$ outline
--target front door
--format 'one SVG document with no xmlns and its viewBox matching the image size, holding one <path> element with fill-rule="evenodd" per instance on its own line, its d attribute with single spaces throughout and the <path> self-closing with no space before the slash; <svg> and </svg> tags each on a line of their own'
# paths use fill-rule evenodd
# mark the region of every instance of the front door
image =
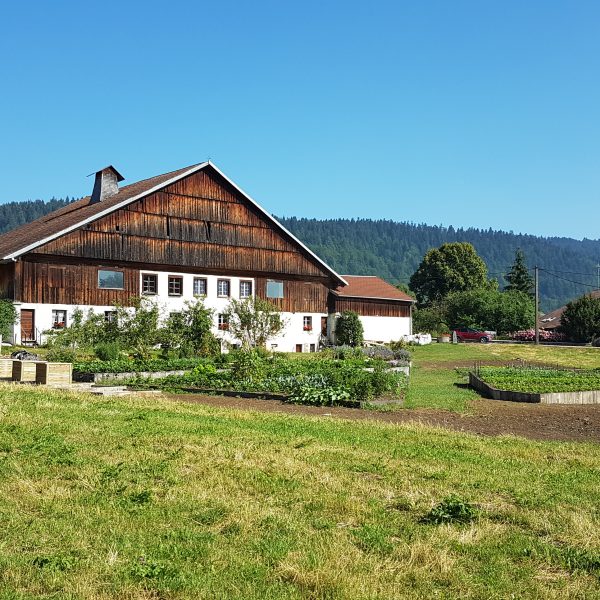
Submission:
<svg viewBox="0 0 600 600">
<path fill-rule="evenodd" d="M 32 309 L 21 309 L 20 317 L 21 329 L 21 343 L 35 341 L 35 311 Z"/>
<path fill-rule="evenodd" d="M 321 317 L 321 333 L 323 336 L 327 336 L 327 317 Z"/>
<path fill-rule="evenodd" d="M 303 345 L 301 344 L 296 344 L 296 352 L 298 353 L 302 353 L 303 351 Z"/>
</svg>

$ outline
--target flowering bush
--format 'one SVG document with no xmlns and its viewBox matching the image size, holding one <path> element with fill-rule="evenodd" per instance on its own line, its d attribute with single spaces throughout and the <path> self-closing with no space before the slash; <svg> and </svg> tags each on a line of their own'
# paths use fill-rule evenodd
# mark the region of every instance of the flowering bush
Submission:
<svg viewBox="0 0 600 600">
<path fill-rule="evenodd" d="M 539 339 L 542 341 L 558 342 L 565 341 L 566 339 L 565 335 L 561 333 L 553 331 L 541 330 L 539 332 Z M 520 341 L 535 341 L 535 329 L 528 329 L 511 333 L 508 337 L 513 340 Z"/>
</svg>

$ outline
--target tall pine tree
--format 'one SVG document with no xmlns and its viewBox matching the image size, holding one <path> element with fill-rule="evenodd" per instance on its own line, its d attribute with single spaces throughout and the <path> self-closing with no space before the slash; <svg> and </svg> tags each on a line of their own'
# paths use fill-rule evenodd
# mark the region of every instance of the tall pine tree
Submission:
<svg viewBox="0 0 600 600">
<path fill-rule="evenodd" d="M 533 297 L 534 278 L 530 274 L 526 265 L 524 252 L 519 247 L 515 254 L 515 260 L 509 272 L 504 278 L 509 282 L 505 289 L 507 291 L 518 291 L 523 292 Z"/>
</svg>

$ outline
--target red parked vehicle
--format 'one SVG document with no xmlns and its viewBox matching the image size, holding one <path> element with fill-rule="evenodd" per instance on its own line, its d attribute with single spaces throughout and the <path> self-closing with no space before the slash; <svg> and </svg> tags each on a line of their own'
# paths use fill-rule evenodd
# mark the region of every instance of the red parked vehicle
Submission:
<svg viewBox="0 0 600 600">
<path fill-rule="evenodd" d="M 494 333 L 489 331 L 484 331 L 471 328 L 461 328 L 453 330 L 455 333 L 459 342 L 473 341 L 475 342 L 486 343 L 490 341 L 494 337 Z"/>
</svg>

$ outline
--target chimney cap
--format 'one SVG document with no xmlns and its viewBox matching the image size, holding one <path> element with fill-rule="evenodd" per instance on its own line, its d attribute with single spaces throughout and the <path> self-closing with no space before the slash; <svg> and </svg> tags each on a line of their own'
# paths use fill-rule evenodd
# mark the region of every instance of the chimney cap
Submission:
<svg viewBox="0 0 600 600">
<path fill-rule="evenodd" d="M 88 176 L 96 175 L 105 171 L 110 170 L 116 175 L 117 181 L 118 182 L 123 181 L 125 178 L 118 172 L 116 168 L 111 165 L 109 165 L 97 171 L 90 173 Z"/>
</svg>

